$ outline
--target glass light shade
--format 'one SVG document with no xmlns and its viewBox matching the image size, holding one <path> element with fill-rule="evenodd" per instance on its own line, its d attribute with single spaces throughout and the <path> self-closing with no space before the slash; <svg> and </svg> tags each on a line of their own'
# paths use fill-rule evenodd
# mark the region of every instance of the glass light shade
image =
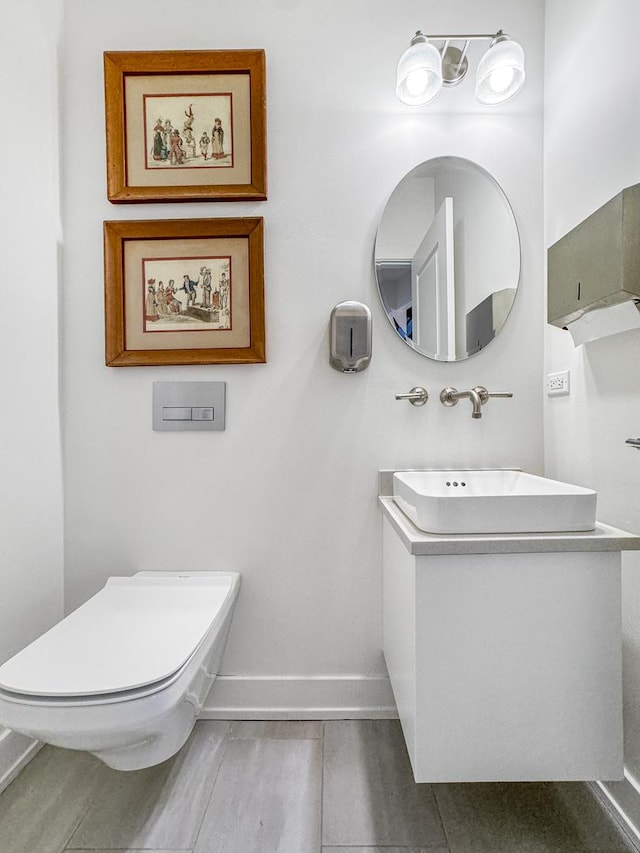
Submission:
<svg viewBox="0 0 640 853">
<path fill-rule="evenodd" d="M 435 98 L 442 88 L 442 61 L 439 51 L 423 37 L 408 48 L 399 60 L 397 71 L 396 96 L 404 103 L 411 105 L 420 105 L 428 103 Z"/>
<path fill-rule="evenodd" d="M 524 52 L 519 44 L 509 39 L 503 39 L 492 45 L 481 59 L 478 65 L 476 77 L 476 98 L 481 103 L 490 105 L 504 103 L 516 95 L 522 87 L 525 81 Z"/>
</svg>

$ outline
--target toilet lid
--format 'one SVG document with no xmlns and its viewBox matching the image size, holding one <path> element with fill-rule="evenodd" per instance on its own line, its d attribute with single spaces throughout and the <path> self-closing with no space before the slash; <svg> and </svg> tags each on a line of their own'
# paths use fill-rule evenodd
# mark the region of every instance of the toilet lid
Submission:
<svg viewBox="0 0 640 853">
<path fill-rule="evenodd" d="M 105 694 L 133 689 L 165 679 L 182 667 L 194 652 L 213 623 L 232 587 L 232 574 L 214 573 L 194 573 L 187 575 L 112 577 L 100 592 L 0 667 L 0 687 L 12 692 L 40 696 L 71 696 Z"/>
</svg>

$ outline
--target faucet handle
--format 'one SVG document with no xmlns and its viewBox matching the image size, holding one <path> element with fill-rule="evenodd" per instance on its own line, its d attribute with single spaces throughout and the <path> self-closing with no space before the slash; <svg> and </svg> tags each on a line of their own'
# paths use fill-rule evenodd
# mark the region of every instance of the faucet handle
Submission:
<svg viewBox="0 0 640 853">
<path fill-rule="evenodd" d="M 477 392 L 480 398 L 481 403 L 484 404 L 488 401 L 489 398 L 513 398 L 513 392 L 489 392 L 486 387 L 482 386 L 477 386 L 473 389 Z"/>
<path fill-rule="evenodd" d="M 428 400 L 428 393 L 425 388 L 417 386 L 411 389 L 409 393 L 395 394 L 395 400 L 407 400 L 414 406 L 424 406 Z"/>
</svg>

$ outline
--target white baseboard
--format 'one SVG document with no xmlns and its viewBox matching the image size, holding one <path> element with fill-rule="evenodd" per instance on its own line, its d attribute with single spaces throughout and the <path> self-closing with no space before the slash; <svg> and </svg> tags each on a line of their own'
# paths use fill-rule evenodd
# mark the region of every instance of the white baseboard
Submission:
<svg viewBox="0 0 640 853">
<path fill-rule="evenodd" d="M 200 714 L 201 719 L 223 719 L 264 720 L 293 719 L 303 720 L 324 719 L 382 719 L 397 718 L 397 712 L 389 680 L 387 676 L 217 676 Z"/>
<path fill-rule="evenodd" d="M 0 793 L 15 779 L 23 768 L 34 756 L 43 745 L 40 741 L 4 728 L 0 727 Z"/>
<path fill-rule="evenodd" d="M 592 782 L 588 784 L 594 794 L 608 813 L 617 824 L 634 847 L 640 852 L 640 785 L 625 769 L 625 777 L 622 781 L 604 782 Z"/>
</svg>

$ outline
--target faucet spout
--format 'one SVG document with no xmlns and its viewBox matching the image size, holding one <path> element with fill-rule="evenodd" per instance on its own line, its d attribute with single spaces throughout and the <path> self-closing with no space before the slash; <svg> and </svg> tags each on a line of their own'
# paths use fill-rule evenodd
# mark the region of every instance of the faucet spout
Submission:
<svg viewBox="0 0 640 853">
<path fill-rule="evenodd" d="M 472 403 L 472 418 L 477 419 L 482 417 L 482 410 L 481 412 L 482 401 L 480 393 L 476 388 L 459 392 L 455 388 L 449 387 L 442 390 L 440 396 L 441 401 L 444 405 L 451 406 L 456 405 L 460 399 L 469 398 Z"/>
<path fill-rule="evenodd" d="M 472 418 L 481 418 L 482 416 L 481 407 L 482 403 L 481 398 L 478 392 L 474 389 L 470 389 L 469 391 L 462 393 L 471 399 L 472 403 Z"/>
</svg>

